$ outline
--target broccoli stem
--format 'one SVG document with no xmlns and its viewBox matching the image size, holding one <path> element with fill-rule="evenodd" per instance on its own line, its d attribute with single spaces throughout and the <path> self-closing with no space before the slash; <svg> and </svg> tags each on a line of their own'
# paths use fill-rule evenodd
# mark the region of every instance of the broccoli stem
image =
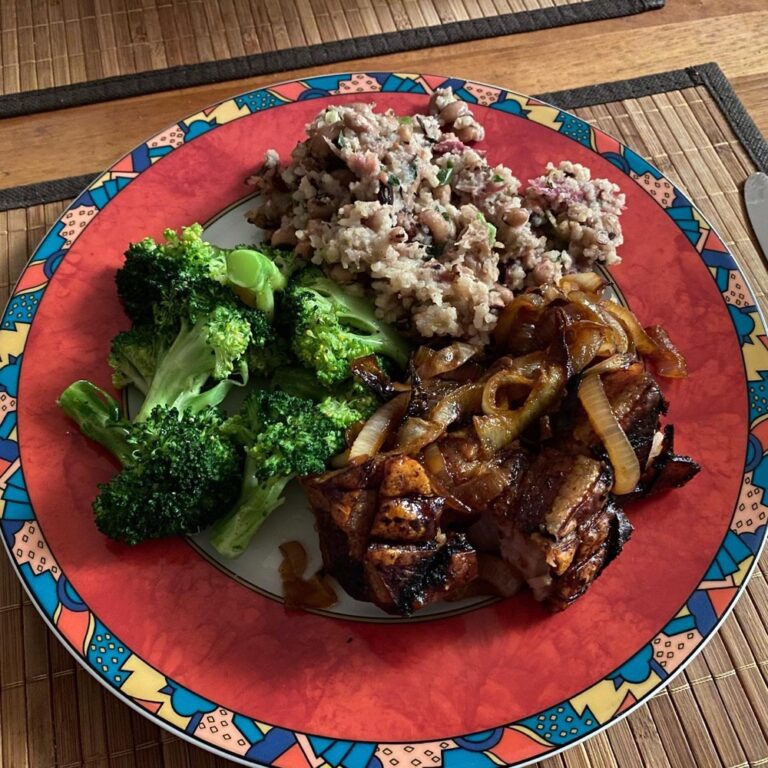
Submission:
<svg viewBox="0 0 768 768">
<path fill-rule="evenodd" d="M 246 295 L 240 294 L 248 303 L 265 313 L 271 320 L 274 315 L 275 303 L 274 292 L 283 290 L 287 284 L 287 280 L 278 267 L 269 257 L 254 249 L 238 248 L 226 254 L 227 278 L 230 283 L 243 289 Z"/>
<path fill-rule="evenodd" d="M 182 321 L 180 331 L 165 355 L 161 359 L 153 377 L 144 401 L 135 418 L 138 422 L 144 421 L 157 405 L 176 407 L 179 411 L 190 410 L 198 411 L 205 407 L 215 406 L 221 403 L 232 386 L 232 382 L 224 381 L 206 392 L 200 392 L 211 375 L 212 366 L 211 358 L 214 353 L 206 341 L 206 318 L 204 317 L 190 327 L 188 322 Z"/>
<path fill-rule="evenodd" d="M 58 400 L 58 404 L 71 419 L 77 423 L 82 433 L 106 448 L 125 466 L 131 462 L 132 450 L 127 439 L 128 429 L 121 417 L 120 404 L 106 392 L 92 383 L 84 380 L 78 380 L 63 391 Z"/>
<path fill-rule="evenodd" d="M 236 558 L 244 552 L 253 537 L 270 513 L 280 506 L 284 500 L 282 494 L 291 477 L 273 477 L 266 480 L 257 479 L 255 473 L 255 463 L 248 457 L 240 497 L 230 513 L 215 524 L 212 530 L 211 545 L 222 555 L 229 558 Z"/>
</svg>

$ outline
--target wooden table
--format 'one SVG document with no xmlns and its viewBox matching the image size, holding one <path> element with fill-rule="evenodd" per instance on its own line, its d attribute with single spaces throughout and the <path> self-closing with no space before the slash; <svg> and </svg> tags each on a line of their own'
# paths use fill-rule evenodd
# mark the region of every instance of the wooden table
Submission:
<svg viewBox="0 0 768 768">
<path fill-rule="evenodd" d="M 0 124 L 0 188 L 99 171 L 155 131 L 215 100 L 278 80 L 325 72 L 384 70 L 447 73 L 502 85 L 523 93 L 541 93 L 654 73 L 714 61 L 721 66 L 763 133 L 768 134 L 768 2 L 764 0 L 668 0 L 665 9 L 612 20 L 583 24 L 336 64 L 163 93 L 2 120 Z"/>
</svg>

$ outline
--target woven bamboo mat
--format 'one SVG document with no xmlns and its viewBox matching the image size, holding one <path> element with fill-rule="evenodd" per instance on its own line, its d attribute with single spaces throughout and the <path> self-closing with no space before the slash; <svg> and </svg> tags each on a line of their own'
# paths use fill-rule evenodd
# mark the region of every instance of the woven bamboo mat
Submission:
<svg viewBox="0 0 768 768">
<path fill-rule="evenodd" d="M 626 15 L 661 7 L 665 0 L 177 0 L 61 0 L 49 3 L 32 0 L 2 0 L 0 7 L 0 114 L 17 114 L 185 86 L 196 85 L 332 62 Z M 137 72 L 152 73 L 141 78 L 130 77 Z M 48 93 L 28 93 L 42 89 L 56 89 Z"/>
<path fill-rule="evenodd" d="M 0 767 L 69 768 L 82 765 L 108 768 L 186 768 L 222 766 L 226 763 L 168 734 L 127 708 L 83 671 L 45 627 L 4 558 L 0 556 Z M 711 766 L 747 768 L 768 765 L 768 553 L 760 564 L 738 606 L 706 648 L 666 689 L 630 716 L 581 745 L 540 763 L 541 768 L 705 768 Z M 642 86 L 627 86 L 628 92 L 649 94 L 573 110 L 642 153 L 684 189 L 719 230 L 755 285 L 764 309 L 768 274 L 745 221 L 740 195 L 741 185 L 756 166 L 718 105 L 723 99 L 709 87 L 693 86 L 651 94 L 646 80 Z M 67 202 L 62 202 L 0 212 L 0 302 L 4 300 L 30 253 Z M 602 94 L 618 93 L 622 88 L 597 88 Z"/>
</svg>

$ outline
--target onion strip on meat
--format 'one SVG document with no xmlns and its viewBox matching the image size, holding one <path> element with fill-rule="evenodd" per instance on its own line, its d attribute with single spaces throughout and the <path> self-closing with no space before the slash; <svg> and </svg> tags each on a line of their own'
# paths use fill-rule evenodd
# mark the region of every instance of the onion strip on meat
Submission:
<svg viewBox="0 0 768 768">
<path fill-rule="evenodd" d="M 685 378 L 687 374 L 687 368 L 684 358 L 672 343 L 665 331 L 659 326 L 653 326 L 644 329 L 633 313 L 628 309 L 611 301 L 600 302 L 605 310 L 614 316 L 625 327 L 638 351 L 649 358 L 654 364 L 657 373 L 661 376 L 671 378 Z"/>
<path fill-rule="evenodd" d="M 607 335 L 612 337 L 605 346 L 605 353 L 609 354 L 618 353 L 626 353 L 629 349 L 629 338 L 623 325 L 603 306 L 609 302 L 604 302 L 581 291 L 572 291 L 567 294 L 567 300 L 579 306 L 588 314 L 589 318 L 606 327 Z"/>
<path fill-rule="evenodd" d="M 531 390 L 534 386 L 535 382 L 533 378 L 524 375 L 513 369 L 503 369 L 493 374 L 484 385 L 482 396 L 482 409 L 484 414 L 493 415 L 505 412 L 510 410 L 510 393 L 517 400 L 523 399 Z M 499 402 L 501 395 L 507 396 Z"/>
<path fill-rule="evenodd" d="M 621 370 L 625 370 L 638 361 L 634 356 L 627 354 L 616 354 L 591 366 L 584 371 L 584 376 L 599 375 L 615 372 Z"/>
<path fill-rule="evenodd" d="M 536 420 L 550 410 L 562 396 L 567 380 L 566 372 L 562 366 L 554 364 L 542 364 L 529 395 L 519 408 L 490 415 L 478 416 L 473 417 L 474 428 L 487 454 L 491 454 L 504 448 L 517 438 Z"/>
<path fill-rule="evenodd" d="M 374 456 L 382 447 L 404 415 L 408 404 L 409 393 L 401 393 L 379 407 L 369 418 L 357 436 L 349 451 L 350 460 L 362 456 Z"/>
<path fill-rule="evenodd" d="M 546 303 L 544 297 L 536 293 L 529 293 L 518 296 L 504 308 L 497 322 L 494 332 L 494 339 L 497 344 L 508 347 L 513 346 L 521 346 L 525 347 L 527 343 L 531 343 L 536 326 L 536 322 L 545 308 Z M 516 335 L 512 338 L 513 330 Z"/>
<path fill-rule="evenodd" d="M 415 362 L 418 375 L 423 379 L 429 379 L 457 369 L 474 357 L 478 352 L 478 347 L 462 342 L 455 342 L 437 351 L 424 348 L 421 359 L 416 358 Z"/>
<path fill-rule="evenodd" d="M 614 481 L 613 492 L 618 495 L 631 493 L 637 485 L 641 474 L 639 462 L 634 450 L 612 409 L 599 375 L 584 376 L 579 386 L 577 396 L 585 410 L 591 426 L 604 445 L 614 471 Z"/>
</svg>

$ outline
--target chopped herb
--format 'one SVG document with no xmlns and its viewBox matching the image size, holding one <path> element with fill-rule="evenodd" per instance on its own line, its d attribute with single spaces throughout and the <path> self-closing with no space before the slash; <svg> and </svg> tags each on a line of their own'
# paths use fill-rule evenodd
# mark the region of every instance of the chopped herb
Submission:
<svg viewBox="0 0 768 768">
<path fill-rule="evenodd" d="M 442 168 L 438 171 L 437 176 L 438 183 L 441 185 L 445 185 L 450 184 L 454 171 L 452 163 L 450 162 L 446 168 Z"/>
<path fill-rule="evenodd" d="M 402 124 L 412 124 L 413 120 L 412 117 L 408 116 L 402 116 L 398 117 L 398 122 Z"/>
<path fill-rule="evenodd" d="M 400 181 L 398 177 L 394 174 L 390 174 L 388 177 L 388 184 L 393 187 L 399 187 L 400 185 Z"/>
<path fill-rule="evenodd" d="M 441 212 L 442 217 L 447 221 L 450 221 L 450 217 L 448 213 L 446 211 L 442 211 L 444 212 Z"/>
<path fill-rule="evenodd" d="M 492 223 L 488 222 L 482 212 L 478 212 L 476 216 L 476 221 L 481 221 L 485 223 L 488 230 L 489 240 L 492 246 L 495 242 L 497 233 L 497 229 Z"/>
<path fill-rule="evenodd" d="M 344 148 L 346 145 L 346 140 L 342 133 L 339 133 L 335 140 L 335 143 L 338 148 Z"/>
<path fill-rule="evenodd" d="M 497 183 L 502 182 L 504 181 L 503 177 L 499 174 L 498 173 L 494 173 L 491 179 L 493 182 Z"/>
</svg>

